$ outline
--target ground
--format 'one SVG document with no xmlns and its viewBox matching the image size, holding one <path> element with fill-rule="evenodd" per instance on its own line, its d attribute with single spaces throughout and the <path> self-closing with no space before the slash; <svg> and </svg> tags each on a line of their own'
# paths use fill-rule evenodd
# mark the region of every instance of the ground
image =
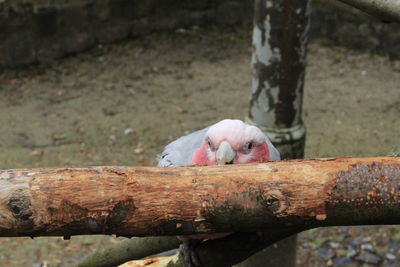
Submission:
<svg viewBox="0 0 400 267">
<path fill-rule="evenodd" d="M 107 46 L 100 46 L 90 51 L 44 66 L 32 66 L 26 69 L 4 70 L 0 73 L 0 168 L 99 165 L 154 165 L 156 156 L 168 142 L 184 134 L 226 118 L 243 118 L 247 115 L 251 72 L 250 66 L 251 36 L 249 29 L 195 28 L 168 34 L 154 34 L 147 37 Z M 309 48 L 303 113 L 307 131 L 306 157 L 365 156 L 391 155 L 400 152 L 399 118 L 400 112 L 400 64 L 381 57 L 313 43 Z M 395 266 L 400 257 L 400 228 L 393 226 L 362 226 L 311 230 L 300 235 L 298 243 L 298 266 L 365 266 L 374 265 Z M 45 262 L 50 266 L 64 266 L 79 259 L 98 248 L 117 241 L 114 237 L 80 236 L 65 240 L 61 238 L 0 238 L 0 266 L 39 266 Z"/>
</svg>

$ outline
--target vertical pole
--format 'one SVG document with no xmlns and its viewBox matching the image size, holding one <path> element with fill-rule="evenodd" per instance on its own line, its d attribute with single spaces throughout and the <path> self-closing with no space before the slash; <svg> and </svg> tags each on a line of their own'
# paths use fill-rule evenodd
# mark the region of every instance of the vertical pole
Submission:
<svg viewBox="0 0 400 267">
<path fill-rule="evenodd" d="M 255 11 L 253 37 L 253 44 L 252 67 L 253 71 L 252 90 L 250 101 L 250 113 L 248 121 L 256 125 L 265 131 L 281 153 L 282 158 L 300 158 L 304 156 L 305 128 L 301 118 L 306 52 L 310 14 L 310 0 L 255 0 Z"/>
<path fill-rule="evenodd" d="M 310 0 L 255 0 L 252 65 L 253 73 L 248 122 L 257 126 L 267 134 L 280 152 L 282 159 L 289 158 L 303 158 L 306 131 L 301 117 L 307 43 L 310 20 Z M 237 266 L 253 266 L 286 267 L 295 265 L 296 245 L 296 236 L 293 236 L 265 249 L 249 258 Z"/>
</svg>

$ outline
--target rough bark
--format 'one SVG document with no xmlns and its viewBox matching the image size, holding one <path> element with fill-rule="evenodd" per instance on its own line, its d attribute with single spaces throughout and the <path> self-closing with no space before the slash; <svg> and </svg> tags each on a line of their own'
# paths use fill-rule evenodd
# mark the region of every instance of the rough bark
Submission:
<svg viewBox="0 0 400 267">
<path fill-rule="evenodd" d="M 400 223 L 400 158 L 392 157 L 352 158 L 297 160 L 252 164 L 224 166 L 195 166 L 173 168 L 145 167 L 107 167 L 0 170 L 0 236 L 67 236 L 81 234 L 113 234 L 130 236 L 181 235 L 197 233 L 230 232 L 249 232 L 262 229 L 301 226 L 314 227 L 318 226 L 339 225 Z"/>
<path fill-rule="evenodd" d="M 342 2 L 357 8 L 371 15 L 379 18 L 384 21 L 389 22 L 393 21 L 399 23 L 400 23 L 400 0 L 339 0 Z"/>
</svg>

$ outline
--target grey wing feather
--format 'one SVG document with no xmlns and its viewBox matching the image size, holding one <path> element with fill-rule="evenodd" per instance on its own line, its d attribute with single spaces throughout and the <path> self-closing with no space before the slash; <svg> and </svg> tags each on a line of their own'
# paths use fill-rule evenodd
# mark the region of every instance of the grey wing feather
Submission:
<svg viewBox="0 0 400 267">
<path fill-rule="evenodd" d="M 165 147 L 163 152 L 159 155 L 157 157 L 158 162 L 157 166 L 162 167 L 183 166 L 192 164 L 192 159 L 195 152 L 201 145 L 204 140 L 207 131 L 209 127 L 203 129 L 181 137 L 174 141 L 170 143 Z"/>
</svg>

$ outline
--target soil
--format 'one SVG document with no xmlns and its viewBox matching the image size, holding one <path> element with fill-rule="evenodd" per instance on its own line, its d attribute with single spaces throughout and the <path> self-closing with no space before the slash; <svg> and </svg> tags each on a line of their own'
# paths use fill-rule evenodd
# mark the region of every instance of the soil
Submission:
<svg viewBox="0 0 400 267">
<path fill-rule="evenodd" d="M 209 27 L 188 29 L 166 34 L 154 34 L 143 38 L 112 45 L 100 46 L 87 52 L 45 65 L 32 66 L 26 69 L 2 70 L 0 74 L 0 158 L 1 168 L 18 168 L 95 165 L 155 165 L 155 158 L 164 145 L 182 135 L 226 118 L 243 118 L 247 115 L 250 83 L 251 30 L 241 28 L 237 29 Z M 400 112 L 400 63 L 382 57 L 314 43 L 309 47 L 303 115 L 307 130 L 306 157 L 365 156 L 393 155 L 400 152 L 399 116 Z M 395 265 L 400 258 L 400 228 L 393 226 L 336 227 L 312 230 L 299 234 L 297 266 L 342 266 Z M 117 241 L 116 237 L 100 236 L 78 236 L 66 241 L 59 237 L 45 238 L 0 238 L 0 266 L 64 266 L 77 260 L 101 247 Z"/>
</svg>

